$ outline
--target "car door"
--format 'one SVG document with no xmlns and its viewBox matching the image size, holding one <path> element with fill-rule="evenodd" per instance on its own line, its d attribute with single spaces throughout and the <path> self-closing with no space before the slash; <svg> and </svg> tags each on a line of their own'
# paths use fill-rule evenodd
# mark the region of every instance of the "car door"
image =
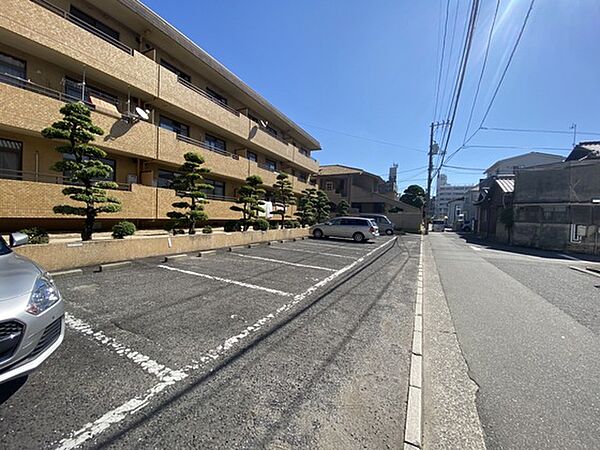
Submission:
<svg viewBox="0 0 600 450">
<path fill-rule="evenodd" d="M 352 236 L 354 232 L 354 228 L 356 228 L 353 224 L 353 219 L 343 218 L 341 221 L 339 228 L 339 232 L 338 236 L 343 237 L 352 237 Z"/>
<path fill-rule="evenodd" d="M 325 223 L 324 230 L 323 230 L 325 235 L 328 236 L 339 236 L 341 225 L 341 219 L 333 219 Z"/>
</svg>

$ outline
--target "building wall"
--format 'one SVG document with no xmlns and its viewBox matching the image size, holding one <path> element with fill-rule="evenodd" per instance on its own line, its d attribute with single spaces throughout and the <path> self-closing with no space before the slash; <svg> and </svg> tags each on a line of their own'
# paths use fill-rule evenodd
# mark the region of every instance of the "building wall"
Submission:
<svg viewBox="0 0 600 450">
<path fill-rule="evenodd" d="M 117 214 L 101 216 L 101 222 L 123 218 L 144 221 L 163 221 L 171 191 L 155 187 L 159 169 L 175 171 L 183 162 L 183 154 L 191 151 L 203 156 L 212 179 L 225 182 L 225 196 L 234 196 L 248 175 L 259 175 L 268 189 L 276 180 L 276 173 L 265 168 L 267 160 L 275 161 L 278 170 L 289 172 L 295 194 L 309 187 L 308 176 L 318 171 L 318 162 L 303 153 L 315 148 L 314 140 L 304 139 L 297 130 L 287 130 L 290 134 L 284 138 L 284 125 L 275 110 L 266 108 L 235 85 L 225 88 L 222 74 L 189 53 L 167 36 L 159 33 L 120 3 L 110 0 L 94 3 L 81 0 L 50 0 L 50 4 L 67 11 L 73 5 L 119 32 L 122 48 L 79 26 L 63 12 L 59 14 L 33 1 L 5 0 L 0 17 L 0 52 L 26 61 L 25 79 L 18 81 L 5 77 L 0 79 L 0 138 L 23 142 L 22 172 L 17 179 L 0 179 L 0 217 L 12 228 L 33 219 L 57 226 L 74 224 L 79 220 L 53 216 L 52 206 L 64 202 L 62 174 L 53 171 L 52 166 L 63 157 L 53 149 L 58 143 L 41 138 L 41 130 L 61 117 L 59 110 L 63 103 L 66 77 L 79 81 L 85 76 L 86 83 L 117 98 L 117 109 L 98 106 L 92 113 L 92 120 L 106 132 L 94 142 L 116 162 L 115 180 L 124 186 L 113 194 L 123 199 L 123 211 Z M 214 200 L 206 207 L 212 219 L 227 220 L 237 217 L 228 209 L 232 202 Z M 158 127 L 161 114 L 189 126 L 189 139 L 180 138 L 176 133 Z M 126 123 L 121 116 L 130 104 L 150 109 L 150 120 Z M 191 76 L 191 85 L 185 85 L 174 73 L 159 65 L 161 57 Z M 208 133 L 226 142 L 226 152 L 218 153 L 206 148 L 204 141 Z M 276 139 L 247 116 L 251 113 L 266 120 L 280 134 Z M 207 93 L 207 87 L 227 98 L 227 105 L 221 104 Z M 257 162 L 247 160 L 248 150 L 257 154 Z"/>
</svg>

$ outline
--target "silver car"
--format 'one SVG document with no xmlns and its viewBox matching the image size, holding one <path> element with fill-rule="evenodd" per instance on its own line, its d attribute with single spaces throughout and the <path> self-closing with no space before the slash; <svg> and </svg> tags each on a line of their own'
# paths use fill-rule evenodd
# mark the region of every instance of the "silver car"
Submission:
<svg viewBox="0 0 600 450">
<path fill-rule="evenodd" d="M 64 316 L 64 304 L 60 294 L 49 274 L 33 262 L 13 252 L 10 248 L 27 243 L 27 236 L 20 233 L 13 233 L 10 238 L 11 246 L 7 245 L 4 239 L 0 236 L 0 384 L 27 375 L 38 367 L 59 347 L 63 340 L 65 331 Z"/>
<path fill-rule="evenodd" d="M 395 224 L 389 220 L 388 216 L 381 214 L 373 214 L 365 213 L 359 215 L 362 217 L 366 217 L 374 220 L 377 225 L 379 229 L 380 233 L 384 233 L 389 236 L 394 235 Z"/>
<path fill-rule="evenodd" d="M 365 217 L 338 217 L 324 223 L 317 224 L 311 227 L 310 231 L 313 236 L 318 239 L 324 237 L 336 237 L 351 238 L 358 242 L 362 242 L 379 237 L 379 231 L 377 226 L 373 220 Z"/>
</svg>

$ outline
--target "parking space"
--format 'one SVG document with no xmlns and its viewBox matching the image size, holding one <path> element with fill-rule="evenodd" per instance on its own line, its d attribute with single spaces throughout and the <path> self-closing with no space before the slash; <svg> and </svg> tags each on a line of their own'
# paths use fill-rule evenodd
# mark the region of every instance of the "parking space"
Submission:
<svg viewBox="0 0 600 450">
<path fill-rule="evenodd" d="M 201 370 L 244 342 L 342 274 L 363 264 L 365 258 L 375 257 L 393 244 L 391 237 L 381 237 L 375 243 L 361 244 L 340 240 L 303 240 L 234 250 L 200 258 L 192 257 L 162 263 L 158 259 L 138 261 L 128 267 L 108 272 L 85 271 L 82 275 L 60 277 L 56 280 L 67 303 L 67 337 L 62 347 L 21 389 L 0 405 L 0 447 L 40 448 L 57 446 L 72 448 L 87 441 L 135 412 L 166 388 L 184 379 L 195 370 Z M 27 431 L 32 416 L 44 423 L 39 433 Z"/>
</svg>

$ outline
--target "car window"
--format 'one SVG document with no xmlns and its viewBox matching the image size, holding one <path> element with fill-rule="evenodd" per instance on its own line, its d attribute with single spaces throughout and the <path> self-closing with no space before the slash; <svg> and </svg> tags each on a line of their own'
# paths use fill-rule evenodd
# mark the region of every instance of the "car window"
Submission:
<svg viewBox="0 0 600 450">
<path fill-rule="evenodd" d="M 11 251 L 11 250 L 6 243 L 2 237 L 0 235 L 0 255 L 5 255 L 12 252 Z"/>
<path fill-rule="evenodd" d="M 331 223 L 333 225 L 339 225 L 340 223 L 340 219 L 332 219 L 334 220 L 330 220 L 329 223 Z"/>
</svg>

